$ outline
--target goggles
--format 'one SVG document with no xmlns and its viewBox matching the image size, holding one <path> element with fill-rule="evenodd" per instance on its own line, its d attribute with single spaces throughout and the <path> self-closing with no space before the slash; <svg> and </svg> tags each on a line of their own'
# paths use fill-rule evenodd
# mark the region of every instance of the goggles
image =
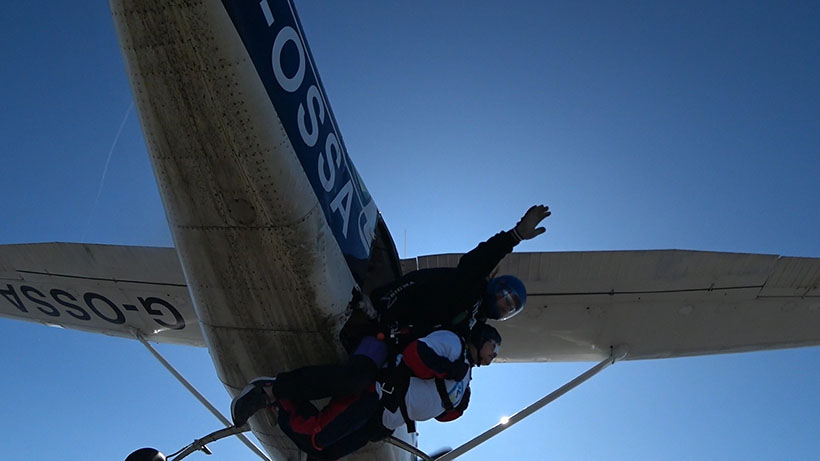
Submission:
<svg viewBox="0 0 820 461">
<path fill-rule="evenodd" d="M 491 342 L 493 346 L 493 352 L 496 356 L 499 354 L 500 346 L 495 340 L 491 340 Z"/>
<path fill-rule="evenodd" d="M 505 288 L 500 288 L 496 294 L 496 307 L 499 313 L 499 322 L 513 317 L 522 311 L 523 305 L 518 294 Z"/>
</svg>

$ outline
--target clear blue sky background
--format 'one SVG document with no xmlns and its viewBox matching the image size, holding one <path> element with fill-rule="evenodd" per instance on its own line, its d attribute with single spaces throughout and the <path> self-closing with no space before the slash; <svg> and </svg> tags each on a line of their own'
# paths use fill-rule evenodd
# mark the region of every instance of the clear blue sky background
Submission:
<svg viewBox="0 0 820 461">
<path fill-rule="evenodd" d="M 816 2 L 486 2 L 297 2 L 297 8 L 351 156 L 389 224 L 402 255 L 413 255 L 466 251 L 501 228 L 509 228 L 530 204 L 544 201 L 554 210 L 547 234 L 518 248 L 526 251 L 642 249 L 693 249 L 820 257 L 820 5 Z M 57 241 L 168 246 L 172 244 L 135 113 L 130 112 L 114 150 L 99 200 L 95 202 L 110 148 L 132 99 L 110 14 L 105 2 L 9 2 L 0 18 L 0 149 L 2 161 L 0 243 Z M 610 459 L 614 460 L 701 459 L 815 459 L 820 451 L 820 347 L 808 349 L 619 364 L 463 459 Z M 0 451 L 2 459 L 123 459 L 134 448 L 153 444 L 169 452 L 219 426 L 136 342 L 0 319 Z M 498 365 L 477 371 L 470 412 L 458 423 L 421 425 L 421 447 L 455 446 L 569 380 L 591 364 Z M 226 412 L 230 403 L 204 348 L 160 347 L 196 385 Z M 255 459 L 234 440 L 213 445 L 214 459 Z"/>
</svg>

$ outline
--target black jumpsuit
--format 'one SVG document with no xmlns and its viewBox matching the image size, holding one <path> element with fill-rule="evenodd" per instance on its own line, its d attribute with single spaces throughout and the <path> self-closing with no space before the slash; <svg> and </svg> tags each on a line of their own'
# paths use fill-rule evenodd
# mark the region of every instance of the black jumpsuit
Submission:
<svg viewBox="0 0 820 461">
<path fill-rule="evenodd" d="M 476 321 L 486 320 L 479 309 L 485 294 L 489 276 L 493 270 L 506 255 L 512 252 L 513 248 L 519 241 L 512 233 L 504 231 L 497 234 L 462 256 L 456 268 L 446 268 L 424 269 L 410 272 L 392 283 L 375 289 L 370 297 L 376 309 L 380 314 L 380 323 L 389 326 L 396 324 L 400 326 L 412 325 L 414 328 L 411 340 L 425 335 L 433 330 L 442 328 L 450 330 L 465 338 Z"/>
</svg>

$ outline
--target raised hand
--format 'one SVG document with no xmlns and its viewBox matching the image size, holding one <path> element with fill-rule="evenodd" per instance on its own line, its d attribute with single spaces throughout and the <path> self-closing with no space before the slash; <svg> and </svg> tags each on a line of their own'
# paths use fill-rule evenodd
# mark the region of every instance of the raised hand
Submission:
<svg viewBox="0 0 820 461">
<path fill-rule="evenodd" d="M 528 209 L 524 216 L 517 223 L 513 230 L 514 232 L 520 239 L 525 240 L 531 239 L 545 232 L 547 228 L 543 227 L 535 227 L 543 220 L 551 215 L 548 207 L 544 205 L 535 205 Z"/>
</svg>

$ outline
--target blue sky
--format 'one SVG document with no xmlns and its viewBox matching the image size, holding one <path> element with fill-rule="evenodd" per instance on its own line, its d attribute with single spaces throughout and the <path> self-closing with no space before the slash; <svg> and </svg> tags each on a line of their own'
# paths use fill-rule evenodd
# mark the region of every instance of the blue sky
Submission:
<svg viewBox="0 0 820 461">
<path fill-rule="evenodd" d="M 553 209 L 547 234 L 518 247 L 522 251 L 645 249 L 692 249 L 820 257 L 820 83 L 820 6 L 815 2 L 533 2 L 309 2 L 296 2 L 311 48 L 350 155 L 390 226 L 400 252 L 408 256 L 465 251 L 500 229 L 510 228 L 531 203 L 545 202 Z M 132 99 L 107 4 L 98 1 L 81 8 L 66 2 L 15 2 L 0 17 L 2 178 L 0 196 L 5 197 L 0 243 L 58 241 L 168 246 L 172 245 L 135 112 L 130 113 L 112 153 L 100 196 L 96 199 L 110 149 Z M 618 364 L 463 459 L 476 460 L 517 454 L 522 459 L 814 459 L 820 447 L 820 347 L 796 350 Z M 136 342 L 0 319 L 0 448 L 8 459 L 120 459 L 139 446 L 154 445 L 168 452 L 219 426 Z M 498 365 L 477 371 L 470 411 L 458 423 L 421 425 L 421 447 L 455 446 L 566 382 L 592 364 L 575 364 Z M 227 411 L 230 399 L 216 378 L 207 350 L 179 347 L 160 348 L 219 407 Z M 255 459 L 236 441 L 214 444 L 215 459 Z"/>
</svg>

